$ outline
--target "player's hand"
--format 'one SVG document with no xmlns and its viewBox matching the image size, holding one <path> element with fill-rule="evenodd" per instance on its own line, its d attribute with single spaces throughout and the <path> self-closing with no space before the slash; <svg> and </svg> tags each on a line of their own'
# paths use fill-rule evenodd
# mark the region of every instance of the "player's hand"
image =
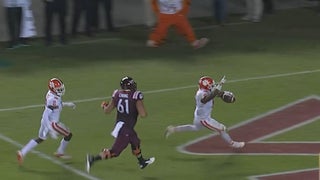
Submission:
<svg viewBox="0 0 320 180">
<path fill-rule="evenodd" d="M 63 102 L 63 106 L 71 107 L 71 108 L 75 109 L 76 107 L 76 105 L 72 102 Z"/>
<path fill-rule="evenodd" d="M 104 109 L 108 104 L 108 102 L 104 101 L 101 103 L 101 108 Z"/>
</svg>

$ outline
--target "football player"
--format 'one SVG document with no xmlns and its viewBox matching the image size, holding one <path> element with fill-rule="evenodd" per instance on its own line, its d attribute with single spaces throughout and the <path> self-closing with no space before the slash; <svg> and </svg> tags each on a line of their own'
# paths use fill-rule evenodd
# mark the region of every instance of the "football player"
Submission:
<svg viewBox="0 0 320 180">
<path fill-rule="evenodd" d="M 46 95 L 44 111 L 43 112 L 40 126 L 39 131 L 38 138 L 32 139 L 24 146 L 21 150 L 17 151 L 17 158 L 20 166 L 21 164 L 22 166 L 23 160 L 27 153 L 37 146 L 39 144 L 46 140 L 49 133 L 52 138 L 57 139 L 58 135 L 62 135 L 63 137 L 57 150 L 54 155 L 59 158 L 67 159 L 71 158 L 70 156 L 65 154 L 65 150 L 72 137 L 72 133 L 64 124 L 60 122 L 60 114 L 64 106 L 72 107 L 73 109 L 77 106 L 72 102 L 63 102 L 62 97 L 65 92 L 65 87 L 63 83 L 60 79 L 56 78 L 51 78 L 48 83 L 48 91 Z"/>
<path fill-rule="evenodd" d="M 220 97 L 224 94 L 222 90 L 221 91 L 222 85 L 225 81 L 224 76 L 219 83 L 215 84 L 214 80 L 208 76 L 204 76 L 200 78 L 200 79 L 198 84 L 199 88 L 195 95 L 196 107 L 194 113 L 194 117 L 193 124 L 189 124 L 176 126 L 168 126 L 165 133 L 166 139 L 170 135 L 176 132 L 189 131 L 197 131 L 201 129 L 206 128 L 213 131 L 217 131 L 225 142 L 231 147 L 236 148 L 241 148 L 245 146 L 245 142 L 238 142 L 233 140 L 227 132 L 226 126 L 211 117 L 211 112 L 213 108 L 214 102 L 214 97 Z"/>
<path fill-rule="evenodd" d="M 140 169 L 143 169 L 154 162 L 156 158 L 152 157 L 147 159 L 143 158 L 142 153 L 140 147 L 140 140 L 134 128 L 137 122 L 138 115 L 142 118 L 146 117 L 147 113 L 144 106 L 143 99 L 144 98 L 142 92 L 138 91 L 136 83 L 131 77 L 126 76 L 121 79 L 120 84 L 121 89 L 116 89 L 113 93 L 110 103 L 102 102 L 101 107 L 105 113 L 109 113 L 116 109 L 117 113 L 115 125 L 114 129 L 111 134 L 115 139 L 113 146 L 109 149 L 110 148 L 105 148 L 98 154 L 94 156 L 87 154 L 86 161 L 86 169 L 88 173 L 93 164 L 97 161 L 102 160 L 118 157 L 125 148 L 130 144 L 132 153 L 137 158 Z"/>
</svg>

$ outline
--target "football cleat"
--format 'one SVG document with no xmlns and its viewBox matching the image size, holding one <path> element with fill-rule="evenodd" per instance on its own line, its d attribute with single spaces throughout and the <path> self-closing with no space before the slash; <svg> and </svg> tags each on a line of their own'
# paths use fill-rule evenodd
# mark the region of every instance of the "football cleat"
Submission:
<svg viewBox="0 0 320 180">
<path fill-rule="evenodd" d="M 245 142 L 241 142 L 231 141 L 233 142 L 229 145 L 233 148 L 243 148 L 245 146 Z"/>
<path fill-rule="evenodd" d="M 139 163 L 140 170 L 141 169 L 143 169 L 147 166 L 151 164 L 155 161 L 155 158 L 153 157 L 150 158 L 145 160 L 144 161 L 143 163 Z"/>
<path fill-rule="evenodd" d="M 55 157 L 63 159 L 70 159 L 73 158 L 69 155 L 64 154 L 55 152 L 54 155 Z"/>
<path fill-rule="evenodd" d="M 21 166 L 23 163 L 23 156 L 21 152 L 22 151 L 17 151 L 17 156 L 18 164 Z"/>
<path fill-rule="evenodd" d="M 90 169 L 93 164 L 94 160 L 93 162 L 93 156 L 88 154 L 86 156 L 86 169 L 87 173 L 90 173 Z"/>
<path fill-rule="evenodd" d="M 168 126 L 165 132 L 165 137 L 167 138 L 172 134 L 174 133 L 174 126 L 170 126 L 172 125 Z"/>
</svg>

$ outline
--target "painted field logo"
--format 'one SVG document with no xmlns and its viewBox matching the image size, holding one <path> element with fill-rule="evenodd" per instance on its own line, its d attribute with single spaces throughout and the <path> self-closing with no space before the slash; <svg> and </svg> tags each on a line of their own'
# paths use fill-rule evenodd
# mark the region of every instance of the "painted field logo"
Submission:
<svg viewBox="0 0 320 180">
<path fill-rule="evenodd" d="M 245 155 L 307 155 L 318 156 L 320 148 L 320 142 L 262 142 L 263 140 L 279 134 L 302 126 L 320 119 L 320 101 L 318 97 L 313 96 L 290 104 L 244 122 L 229 130 L 229 134 L 233 137 L 239 138 L 247 143 L 244 149 L 234 149 L 230 148 L 223 142 L 218 134 L 216 134 L 193 141 L 185 145 L 178 147 L 179 151 L 190 154 L 209 155 L 226 155 L 230 154 Z M 299 179 L 299 177 L 310 180 L 317 179 L 319 174 L 318 169 L 311 169 L 309 170 L 299 171 L 275 174 L 271 174 L 266 176 L 252 177 L 252 179 L 268 180 L 275 179 L 291 179 L 290 177 L 294 177 L 293 179 Z"/>
</svg>

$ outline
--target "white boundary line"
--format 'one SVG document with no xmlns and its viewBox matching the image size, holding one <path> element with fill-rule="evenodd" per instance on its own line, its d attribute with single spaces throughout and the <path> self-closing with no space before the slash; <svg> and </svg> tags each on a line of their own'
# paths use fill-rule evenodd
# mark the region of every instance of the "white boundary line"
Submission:
<svg viewBox="0 0 320 180">
<path fill-rule="evenodd" d="M 58 165 L 74 173 L 75 174 L 83 177 L 90 180 L 100 180 L 100 179 L 90 175 L 80 170 L 78 170 L 68 165 L 63 163 L 63 162 L 57 160 L 46 154 L 39 151 L 32 150 L 31 152 L 35 154 L 44 159 L 46 159 L 57 165 Z M 0 139 L 13 145 L 19 148 L 23 147 L 23 145 L 2 134 L 0 134 Z"/>
<path fill-rule="evenodd" d="M 209 134 L 201 137 L 190 141 L 179 146 L 176 147 L 177 151 L 185 154 L 196 155 L 237 155 L 241 156 L 258 155 L 286 155 L 293 156 L 291 155 L 312 156 L 316 156 L 319 154 L 300 154 L 302 153 L 296 154 L 285 154 L 265 153 L 246 153 L 242 154 L 236 153 L 196 153 L 184 150 L 185 147 L 203 140 L 218 135 L 217 133 L 211 133 Z M 306 97 L 290 103 L 265 113 L 241 122 L 229 128 L 230 130 L 255 121 L 255 120 L 269 115 L 282 110 L 306 100 L 311 99 L 320 99 L 320 97 L 319 97 L 315 95 L 311 95 L 311 96 Z M 320 116 L 316 117 L 308 120 L 307 121 L 286 129 L 282 130 L 281 133 L 285 132 L 299 127 L 299 125 L 305 125 L 313 122 L 319 118 Z M 267 143 L 269 142 L 260 142 L 266 138 L 270 137 L 272 136 L 268 136 L 257 140 L 250 141 L 250 142 Z M 280 133 L 274 133 L 273 136 L 280 134 Z M 287 143 L 281 141 L 278 143 Z M 316 143 L 319 141 L 316 141 L 312 143 Z M 296 143 L 291 141 L 290 141 L 292 143 Z"/>
<path fill-rule="evenodd" d="M 289 73 L 277 74 L 261 76 L 252 77 L 234 80 L 228 80 L 227 83 L 233 83 L 240 82 L 257 80 L 266 79 L 276 78 L 292 76 L 299 75 L 307 74 L 318 73 L 320 72 L 320 69 L 316 69 L 314 70 L 308 70 L 296 72 Z M 155 90 L 147 91 L 143 93 L 145 94 L 150 94 L 166 92 L 175 91 L 179 90 L 193 88 L 197 86 L 195 85 L 190 85 L 188 86 L 179 87 L 175 88 L 171 88 Z M 43 104 L 39 104 L 35 105 L 29 105 L 17 107 L 6 108 L 2 108 L 1 107 L 0 112 L 9 111 L 14 111 L 19 110 L 30 109 L 34 108 L 43 107 Z M 73 102 L 77 103 L 90 102 L 94 101 L 103 100 L 111 97 L 97 97 L 93 98 L 73 100 Z"/>
<path fill-rule="evenodd" d="M 251 180 L 259 180 L 257 179 L 270 176 L 279 175 L 283 175 L 287 174 L 298 173 L 307 171 L 311 171 L 318 170 L 318 168 L 312 168 L 310 169 L 305 169 L 290 171 L 281 172 L 277 173 L 273 173 L 260 175 L 249 176 L 248 179 Z"/>
</svg>

